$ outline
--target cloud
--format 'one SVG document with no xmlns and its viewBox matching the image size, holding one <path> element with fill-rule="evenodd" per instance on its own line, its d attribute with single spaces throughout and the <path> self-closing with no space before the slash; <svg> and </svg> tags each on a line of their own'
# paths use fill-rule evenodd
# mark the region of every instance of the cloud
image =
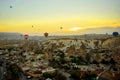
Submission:
<svg viewBox="0 0 120 80">
<path fill-rule="evenodd" d="M 109 26 L 105 26 L 105 27 L 93 28 L 86 28 L 86 30 L 92 30 L 103 29 L 107 29 L 105 30 L 112 29 L 120 29 L 120 26 L 114 27 Z"/>
<path fill-rule="evenodd" d="M 114 32 L 115 31 L 120 33 L 120 26 L 115 27 L 109 26 L 104 26 L 106 27 L 94 28 L 86 28 L 87 32 L 90 33 L 96 33 L 100 34 L 109 33 L 110 34 Z"/>
</svg>

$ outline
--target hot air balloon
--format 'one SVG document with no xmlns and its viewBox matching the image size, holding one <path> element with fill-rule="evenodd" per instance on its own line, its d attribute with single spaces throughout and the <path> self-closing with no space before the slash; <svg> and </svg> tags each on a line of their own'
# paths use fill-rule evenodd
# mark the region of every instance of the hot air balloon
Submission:
<svg viewBox="0 0 120 80">
<path fill-rule="evenodd" d="M 26 39 L 27 40 L 29 36 L 30 35 L 26 34 L 24 35 L 24 39 Z"/>
<path fill-rule="evenodd" d="M 113 32 L 113 36 L 115 36 L 115 37 L 119 35 L 119 33 L 117 32 Z"/>
<path fill-rule="evenodd" d="M 44 34 L 45 37 L 48 37 L 48 33 L 46 31 Z"/>
<path fill-rule="evenodd" d="M 63 29 L 63 27 L 60 27 L 60 29 Z"/>
<path fill-rule="evenodd" d="M 11 4 L 10 7 L 11 8 L 12 8 Z"/>
</svg>

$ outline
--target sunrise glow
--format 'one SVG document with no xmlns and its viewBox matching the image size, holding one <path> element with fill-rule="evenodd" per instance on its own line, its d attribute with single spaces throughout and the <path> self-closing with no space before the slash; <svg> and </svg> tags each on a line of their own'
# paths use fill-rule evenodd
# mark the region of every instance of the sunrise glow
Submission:
<svg viewBox="0 0 120 80">
<path fill-rule="evenodd" d="M 43 0 L 12 0 L 6 1 L 8 0 L 1 0 L 0 3 L 0 32 L 16 32 L 26 34 L 24 33 L 33 34 L 42 34 L 45 32 L 47 32 L 51 34 L 65 34 L 63 35 L 70 34 L 75 34 L 76 31 L 78 35 L 79 34 L 91 33 L 95 32 L 99 34 L 108 32 L 108 33 L 112 33 L 114 31 L 120 31 L 120 15 L 119 17 L 120 10 L 119 6 L 120 4 L 120 0 L 111 0 L 107 1 L 103 0 L 92 0 L 94 1 L 86 0 L 75 0 L 77 1 L 69 0 L 71 1 L 67 0 Z M 60 26 L 64 27 L 62 28 L 64 29 L 60 29 Z M 102 28 L 102 30 L 98 30 L 98 28 Z"/>
</svg>

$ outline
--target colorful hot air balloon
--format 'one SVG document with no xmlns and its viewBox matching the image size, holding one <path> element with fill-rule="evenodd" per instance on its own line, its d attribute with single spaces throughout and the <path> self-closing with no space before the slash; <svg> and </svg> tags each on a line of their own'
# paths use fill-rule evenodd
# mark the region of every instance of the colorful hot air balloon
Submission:
<svg viewBox="0 0 120 80">
<path fill-rule="evenodd" d="M 48 33 L 46 31 L 44 34 L 45 37 L 48 37 Z"/>
<path fill-rule="evenodd" d="M 113 32 L 113 36 L 115 36 L 115 37 L 119 35 L 119 33 L 117 32 Z"/>
<path fill-rule="evenodd" d="M 24 39 L 26 39 L 27 40 L 29 36 L 30 35 L 26 34 L 24 35 Z"/>
</svg>

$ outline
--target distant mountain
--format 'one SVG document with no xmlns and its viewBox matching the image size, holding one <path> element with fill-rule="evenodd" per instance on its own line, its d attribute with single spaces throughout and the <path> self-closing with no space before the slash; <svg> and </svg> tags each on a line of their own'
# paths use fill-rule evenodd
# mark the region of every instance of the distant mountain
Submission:
<svg viewBox="0 0 120 80">
<path fill-rule="evenodd" d="M 22 37 L 20 33 L 12 33 L 4 32 L 0 32 L 0 39 L 3 39 L 1 38 L 6 39 L 17 39 Z"/>
</svg>

